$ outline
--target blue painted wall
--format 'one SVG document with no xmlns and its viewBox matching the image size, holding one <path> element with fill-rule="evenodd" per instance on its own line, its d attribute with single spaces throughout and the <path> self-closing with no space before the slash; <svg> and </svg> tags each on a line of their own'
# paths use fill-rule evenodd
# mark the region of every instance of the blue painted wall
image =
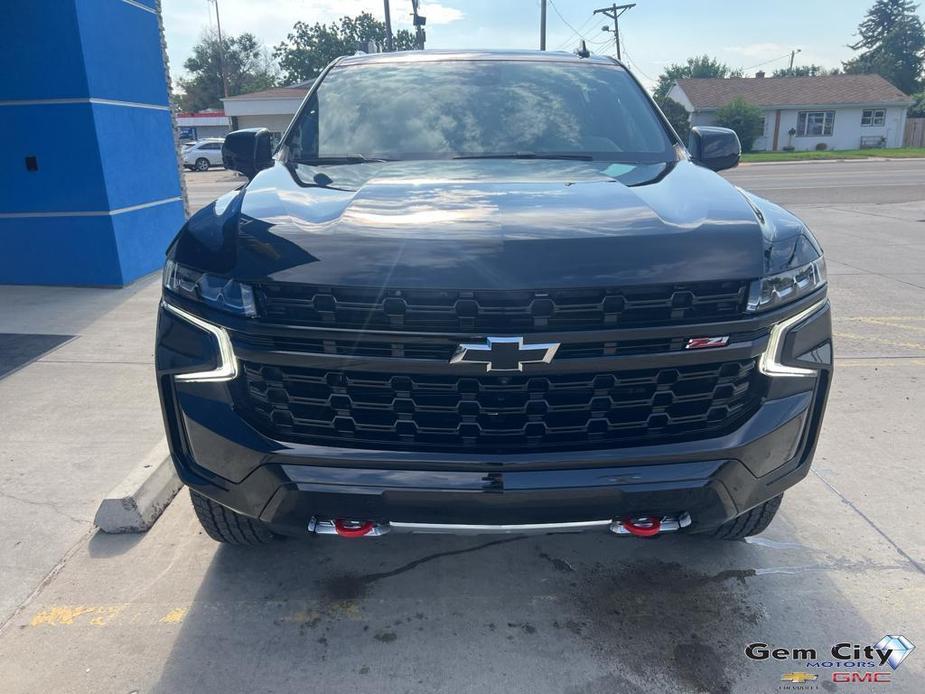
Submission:
<svg viewBox="0 0 925 694">
<path fill-rule="evenodd" d="M 0 151 L 0 283 L 122 286 L 162 266 L 165 248 L 185 220 L 166 81 L 156 0 L 0 0 L 0 23 L 4 36 L 0 49 L 0 128 L 10 136 Z M 36 157 L 38 170 L 27 171 L 26 157 Z"/>
</svg>

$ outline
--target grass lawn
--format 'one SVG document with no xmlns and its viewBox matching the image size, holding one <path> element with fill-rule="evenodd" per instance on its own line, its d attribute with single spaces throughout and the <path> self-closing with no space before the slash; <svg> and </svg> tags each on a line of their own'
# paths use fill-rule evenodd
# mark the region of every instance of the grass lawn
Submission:
<svg viewBox="0 0 925 694">
<path fill-rule="evenodd" d="M 836 159 L 859 159 L 875 157 L 880 158 L 914 158 L 925 157 L 925 148 L 898 148 L 894 149 L 835 150 L 827 151 L 785 152 L 781 151 L 775 152 L 760 152 L 743 154 L 741 162 L 769 162 L 815 160 Z"/>
</svg>

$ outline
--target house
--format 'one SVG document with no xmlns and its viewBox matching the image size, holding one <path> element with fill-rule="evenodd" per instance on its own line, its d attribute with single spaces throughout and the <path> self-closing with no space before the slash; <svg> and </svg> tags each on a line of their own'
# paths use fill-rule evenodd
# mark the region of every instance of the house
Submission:
<svg viewBox="0 0 925 694">
<path fill-rule="evenodd" d="M 825 149 L 839 150 L 872 147 L 902 147 L 907 109 L 914 101 L 879 75 L 848 75 L 766 78 L 759 72 L 755 78 L 681 79 L 672 86 L 668 96 L 683 106 L 689 113 L 691 126 L 715 124 L 716 111 L 738 97 L 763 110 L 765 116 L 762 135 L 753 144 L 753 150 L 777 151 L 784 149 L 806 150 Z"/>
<path fill-rule="evenodd" d="M 225 113 L 230 117 L 233 130 L 246 128 L 263 127 L 269 129 L 275 143 L 279 141 L 308 92 L 312 82 L 308 81 L 294 85 L 269 89 L 222 99 Z"/>
<path fill-rule="evenodd" d="M 176 122 L 180 140 L 196 140 L 210 138 L 224 137 L 230 130 L 230 121 L 224 112 L 220 110 L 208 110 L 199 112 L 180 112 L 176 114 Z"/>
</svg>

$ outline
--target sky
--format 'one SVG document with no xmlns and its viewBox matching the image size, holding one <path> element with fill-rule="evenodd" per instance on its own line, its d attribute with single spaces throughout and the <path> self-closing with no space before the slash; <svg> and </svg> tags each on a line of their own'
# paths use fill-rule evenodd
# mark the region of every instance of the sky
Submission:
<svg viewBox="0 0 925 694">
<path fill-rule="evenodd" d="M 796 62 L 834 67 L 854 54 L 846 45 L 853 41 L 857 27 L 873 0 L 698 0 L 641 0 L 620 19 L 625 62 L 650 89 L 666 65 L 707 53 L 734 67 L 746 68 L 746 74 L 788 66 L 791 50 L 801 49 Z M 540 0 L 422 0 L 421 14 L 427 17 L 427 48 L 539 48 Z M 383 0 L 219 0 L 223 33 L 252 32 L 270 48 L 282 41 L 296 21 L 329 23 L 345 15 L 355 15 L 365 10 L 382 18 Z M 600 29 L 611 21 L 592 11 L 606 4 L 601 0 L 549 0 L 547 27 L 547 48 L 573 50 L 582 36 L 594 53 L 615 54 L 613 35 Z M 203 30 L 215 25 L 214 10 L 210 0 L 161 0 L 172 76 L 182 75 L 182 65 Z M 393 30 L 410 27 L 411 0 L 391 0 Z"/>
</svg>

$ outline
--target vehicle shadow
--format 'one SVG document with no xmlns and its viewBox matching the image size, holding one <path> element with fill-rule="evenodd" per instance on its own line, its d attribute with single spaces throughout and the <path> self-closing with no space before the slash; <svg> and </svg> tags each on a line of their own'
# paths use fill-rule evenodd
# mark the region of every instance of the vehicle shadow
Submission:
<svg viewBox="0 0 925 694">
<path fill-rule="evenodd" d="M 782 647 L 817 647 L 824 658 L 833 642 L 862 638 L 887 626 L 868 627 L 831 580 L 831 572 L 845 570 L 844 562 L 791 541 L 754 543 L 713 541 L 696 537 L 618 538 L 604 534 L 489 537 L 397 536 L 349 541 L 326 537 L 255 548 L 221 547 L 215 554 L 162 671 L 156 691 L 481 692 L 748 692 L 777 690 L 783 673 L 807 669 L 804 662 L 748 660 L 743 648 L 755 640 Z M 778 518 L 774 536 L 793 537 L 786 521 Z M 818 683 L 824 690 L 835 688 L 827 672 Z M 768 570 L 768 566 L 801 566 L 799 571 Z"/>
</svg>

